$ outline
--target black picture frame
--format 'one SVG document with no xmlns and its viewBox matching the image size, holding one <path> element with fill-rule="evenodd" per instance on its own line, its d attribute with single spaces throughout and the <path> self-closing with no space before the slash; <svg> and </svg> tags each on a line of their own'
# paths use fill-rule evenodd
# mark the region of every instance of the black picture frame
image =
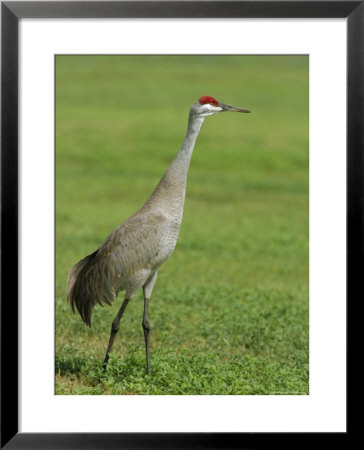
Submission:
<svg viewBox="0 0 364 450">
<path fill-rule="evenodd" d="M 363 124 L 364 114 L 364 1 L 256 1 L 111 1 L 71 1 L 37 2 L 7 1 L 1 2 L 1 61 L 2 67 L 1 130 L 1 448 L 14 449 L 64 449 L 68 448 L 91 449 L 188 448 L 256 448 L 265 445 L 270 447 L 272 442 L 278 439 L 281 446 L 292 446 L 298 438 L 297 434 L 263 433 L 51 433 L 18 433 L 18 301 L 18 79 L 18 23 L 20 18 L 346 18 L 348 35 L 347 60 L 347 298 L 347 304 L 362 291 L 363 255 L 363 160 L 364 138 Z M 306 443 L 311 433 L 304 433 L 299 438 L 301 443 Z M 316 444 L 321 440 L 320 436 L 326 440 L 327 436 L 315 433 Z M 349 438 L 347 433 L 337 433 L 336 438 Z"/>
</svg>

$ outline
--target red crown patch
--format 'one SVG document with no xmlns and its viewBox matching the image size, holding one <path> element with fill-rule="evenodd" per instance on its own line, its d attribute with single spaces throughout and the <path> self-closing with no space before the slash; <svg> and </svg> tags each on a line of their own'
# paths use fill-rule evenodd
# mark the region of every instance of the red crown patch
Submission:
<svg viewBox="0 0 364 450">
<path fill-rule="evenodd" d="M 200 100 L 198 100 L 201 105 L 206 104 L 210 104 L 214 106 L 218 106 L 218 101 L 214 98 L 210 96 L 203 96 L 198 99 Z"/>
</svg>

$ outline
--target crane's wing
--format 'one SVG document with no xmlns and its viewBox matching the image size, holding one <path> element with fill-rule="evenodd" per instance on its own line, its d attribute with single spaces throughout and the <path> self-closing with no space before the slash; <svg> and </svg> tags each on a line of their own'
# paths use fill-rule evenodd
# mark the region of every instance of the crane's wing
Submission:
<svg viewBox="0 0 364 450">
<path fill-rule="evenodd" d="M 120 291 L 124 289 L 125 281 L 131 278 L 138 270 L 147 267 L 157 250 L 159 239 L 162 235 L 161 226 L 166 219 L 163 214 L 149 212 L 145 214 L 137 214 L 131 217 L 112 232 L 104 241 L 98 250 L 79 261 L 69 272 L 67 284 L 67 296 L 73 311 L 77 309 L 83 321 L 90 327 L 93 308 L 97 304 L 111 304 Z"/>
</svg>

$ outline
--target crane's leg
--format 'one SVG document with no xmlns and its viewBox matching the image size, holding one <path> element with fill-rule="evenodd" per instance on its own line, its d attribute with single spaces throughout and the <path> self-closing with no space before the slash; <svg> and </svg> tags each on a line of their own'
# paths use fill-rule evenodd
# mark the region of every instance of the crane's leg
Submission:
<svg viewBox="0 0 364 450">
<path fill-rule="evenodd" d="M 156 280 L 157 274 L 156 270 L 149 278 L 143 287 L 144 299 L 144 310 L 142 326 L 143 328 L 145 341 L 146 353 L 147 374 L 150 375 L 151 372 L 150 367 L 150 353 L 149 340 L 151 328 L 149 321 L 149 315 L 148 317 L 149 309 L 149 300 Z"/>
<path fill-rule="evenodd" d="M 121 307 L 119 311 L 115 317 L 112 323 L 110 337 L 109 342 L 104 361 L 103 366 L 104 370 L 106 369 L 107 363 L 109 359 L 109 354 L 111 353 L 115 337 L 120 327 L 120 321 L 123 314 L 128 304 L 129 300 L 128 298 L 125 298 Z"/>
<path fill-rule="evenodd" d="M 151 327 L 149 321 L 148 314 L 149 304 L 149 300 L 148 298 L 144 298 L 144 312 L 142 325 L 144 333 L 145 342 L 146 350 L 147 374 L 149 375 L 151 373 L 150 368 L 150 357 L 149 338 Z"/>
</svg>

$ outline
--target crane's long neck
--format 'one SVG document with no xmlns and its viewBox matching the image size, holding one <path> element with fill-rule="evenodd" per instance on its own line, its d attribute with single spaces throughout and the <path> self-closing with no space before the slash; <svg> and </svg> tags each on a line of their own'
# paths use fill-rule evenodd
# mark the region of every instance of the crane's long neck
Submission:
<svg viewBox="0 0 364 450">
<path fill-rule="evenodd" d="M 194 148 L 195 143 L 204 119 L 204 118 L 191 115 L 190 114 L 187 131 L 185 138 L 181 147 L 178 153 L 167 170 L 164 176 L 172 177 L 173 180 L 183 183 L 186 183 L 188 169 Z"/>
<path fill-rule="evenodd" d="M 145 207 L 153 205 L 154 206 L 168 207 L 170 206 L 174 209 L 178 210 L 179 207 L 182 213 L 186 187 L 187 174 L 196 139 L 199 133 L 204 118 L 190 114 L 188 124 L 187 132 L 182 145 L 177 155 L 168 168 L 146 204 Z"/>
</svg>

